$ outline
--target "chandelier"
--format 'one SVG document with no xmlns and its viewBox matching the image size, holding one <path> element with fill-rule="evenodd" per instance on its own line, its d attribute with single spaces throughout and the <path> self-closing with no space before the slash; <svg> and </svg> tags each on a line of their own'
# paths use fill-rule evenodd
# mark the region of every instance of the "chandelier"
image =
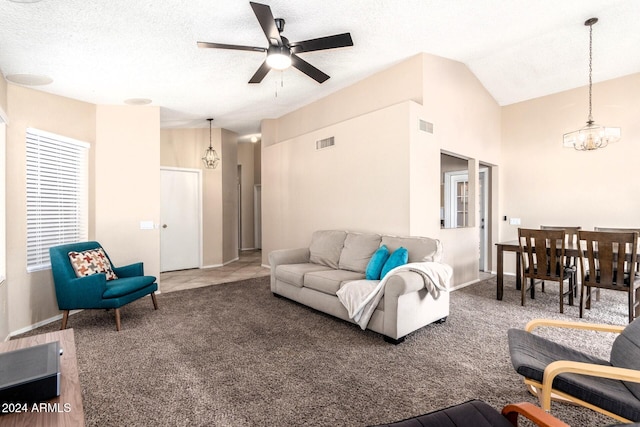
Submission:
<svg viewBox="0 0 640 427">
<path fill-rule="evenodd" d="M 563 145 L 566 147 L 572 147 L 580 151 L 594 150 L 605 147 L 610 143 L 618 141 L 621 135 L 621 130 L 617 127 L 606 127 L 595 123 L 592 114 L 592 35 L 593 25 L 598 22 L 598 18 L 591 18 L 584 22 L 584 26 L 589 26 L 589 113 L 587 122 L 587 126 L 575 131 L 563 135 Z"/>
<path fill-rule="evenodd" d="M 219 163 L 220 159 L 216 151 L 212 146 L 212 127 L 211 129 L 213 118 L 208 118 L 209 124 L 210 143 L 208 148 L 205 153 L 205 154 L 202 158 L 205 168 L 210 169 L 215 169 Z"/>
</svg>

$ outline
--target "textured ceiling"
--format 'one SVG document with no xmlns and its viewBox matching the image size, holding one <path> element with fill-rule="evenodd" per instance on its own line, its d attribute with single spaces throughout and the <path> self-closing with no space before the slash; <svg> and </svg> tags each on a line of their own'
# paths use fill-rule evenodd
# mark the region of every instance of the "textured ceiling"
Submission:
<svg viewBox="0 0 640 427">
<path fill-rule="evenodd" d="M 264 60 L 264 53 L 198 48 L 195 42 L 200 41 L 267 47 L 267 42 L 248 1 L 232 0 L 43 0 L 32 4 L 0 0 L 0 69 L 4 75 L 33 74 L 50 76 L 54 82 L 36 89 L 98 104 L 122 104 L 126 98 L 148 98 L 161 108 L 162 127 L 207 127 L 206 117 L 215 117 L 214 126 L 230 129 L 243 136 L 259 132 L 261 118 L 276 118 L 422 51 L 464 62 L 501 106 L 585 85 L 588 81 L 588 29 L 582 22 L 595 15 L 600 20 L 594 27 L 594 82 L 640 72 L 640 0 L 267 0 L 275 17 L 286 18 L 285 34 L 292 42 L 350 31 L 355 46 L 299 55 L 332 77 L 321 85 L 293 68 L 281 72 L 271 71 L 259 86 L 246 83 Z"/>
</svg>

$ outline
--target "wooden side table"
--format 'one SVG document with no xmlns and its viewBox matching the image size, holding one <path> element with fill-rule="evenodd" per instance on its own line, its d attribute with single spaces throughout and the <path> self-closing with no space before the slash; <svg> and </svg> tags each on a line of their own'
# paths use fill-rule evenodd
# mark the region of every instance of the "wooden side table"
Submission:
<svg viewBox="0 0 640 427">
<path fill-rule="evenodd" d="M 0 426 L 76 426 L 81 427 L 85 425 L 80 382 L 77 364 L 75 343 L 73 329 L 58 331 L 9 341 L 0 344 L 0 352 L 10 351 L 50 342 L 59 341 L 63 354 L 60 360 L 60 396 L 42 403 L 28 404 L 23 408 L 9 407 L 0 407 Z"/>
</svg>

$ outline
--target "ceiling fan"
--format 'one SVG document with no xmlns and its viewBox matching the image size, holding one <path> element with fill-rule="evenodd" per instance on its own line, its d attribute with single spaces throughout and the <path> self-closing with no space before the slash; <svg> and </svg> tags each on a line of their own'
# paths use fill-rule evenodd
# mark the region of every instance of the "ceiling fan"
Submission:
<svg viewBox="0 0 640 427">
<path fill-rule="evenodd" d="M 285 37 L 280 34 L 284 28 L 285 20 L 280 18 L 275 20 L 269 6 L 259 3 L 249 2 L 269 43 L 268 48 L 205 42 L 197 42 L 198 47 L 205 48 L 211 48 L 267 52 L 267 57 L 249 81 L 249 83 L 260 83 L 266 75 L 270 69 L 282 70 L 292 66 L 322 84 L 330 77 L 322 71 L 300 58 L 297 54 L 302 53 L 343 47 L 354 46 L 350 33 L 345 33 L 297 42 L 291 42 Z"/>
</svg>

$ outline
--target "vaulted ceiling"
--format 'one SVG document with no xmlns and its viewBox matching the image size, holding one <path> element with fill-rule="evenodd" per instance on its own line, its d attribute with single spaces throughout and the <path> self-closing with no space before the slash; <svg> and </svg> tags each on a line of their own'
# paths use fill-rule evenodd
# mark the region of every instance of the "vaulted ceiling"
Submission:
<svg viewBox="0 0 640 427">
<path fill-rule="evenodd" d="M 355 46 L 300 54 L 299 56 L 332 77 L 321 85 L 296 69 L 269 72 L 261 84 L 247 84 L 266 56 L 261 52 L 197 48 L 196 41 L 267 47 L 267 41 L 247 0 L 98 0 L 0 0 L 0 69 L 5 76 L 20 74 L 48 76 L 53 81 L 36 89 L 97 104 L 123 104 L 126 99 L 144 98 L 161 107 L 162 127 L 207 127 L 206 117 L 215 117 L 214 126 L 230 129 L 243 136 L 259 132 L 261 119 L 278 117 L 423 51 L 465 63 L 500 105 L 506 105 L 588 84 L 588 52 L 589 32 L 583 21 L 594 16 L 600 20 L 593 28 L 593 82 L 640 72 L 639 0 L 281 0 L 261 1 L 271 7 L 274 17 L 287 20 L 283 35 L 295 42 L 350 31 Z"/>
</svg>

